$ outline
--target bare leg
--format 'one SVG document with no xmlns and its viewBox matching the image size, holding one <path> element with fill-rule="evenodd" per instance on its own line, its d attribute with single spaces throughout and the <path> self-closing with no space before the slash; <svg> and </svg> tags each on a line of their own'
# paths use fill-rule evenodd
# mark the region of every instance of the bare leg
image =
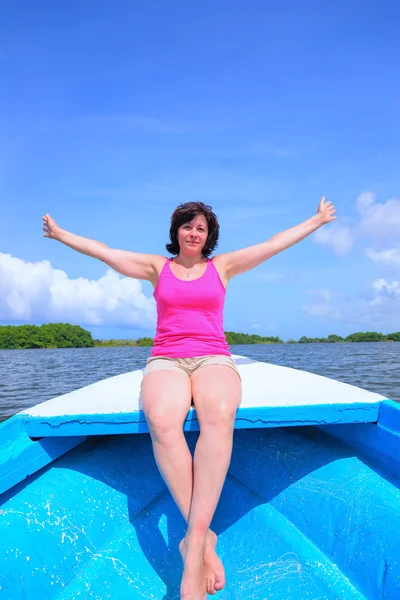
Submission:
<svg viewBox="0 0 400 600">
<path fill-rule="evenodd" d="M 182 373 L 171 371 L 157 371 L 147 375 L 142 382 L 141 401 L 151 435 L 155 460 L 161 475 L 166 483 L 184 519 L 188 524 L 193 488 L 193 460 L 183 432 L 183 423 L 191 405 L 192 392 L 190 379 Z M 213 594 L 224 586 L 225 582 L 224 568 L 215 550 L 217 535 L 209 529 L 204 556 L 205 560 L 205 578 L 208 582 L 209 593 Z M 180 548 L 182 554 L 182 541 Z"/>
<path fill-rule="evenodd" d="M 200 425 L 200 434 L 196 447 L 194 458 L 194 476 L 193 493 L 187 533 L 184 546 L 184 572 L 181 585 L 181 600 L 201 600 L 205 599 L 202 583 L 204 579 L 204 568 L 202 561 L 209 527 L 219 500 L 231 458 L 235 415 L 241 401 L 242 394 L 240 378 L 229 366 L 212 365 L 198 369 L 192 376 L 192 387 L 195 406 Z"/>
</svg>

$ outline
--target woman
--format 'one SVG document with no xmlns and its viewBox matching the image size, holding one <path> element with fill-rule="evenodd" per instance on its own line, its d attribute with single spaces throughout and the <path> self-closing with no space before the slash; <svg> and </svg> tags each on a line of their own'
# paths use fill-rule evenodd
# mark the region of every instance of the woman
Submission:
<svg viewBox="0 0 400 600">
<path fill-rule="evenodd" d="M 99 259 L 125 276 L 147 280 L 153 284 L 158 313 L 157 328 L 151 355 L 144 371 L 141 392 L 142 405 L 150 432 L 156 464 L 188 526 L 186 535 L 179 545 L 184 565 L 180 591 L 182 600 L 204 600 L 207 593 L 214 594 L 225 585 L 224 567 L 216 552 L 217 536 L 209 527 L 219 500 L 231 458 L 235 416 L 242 399 L 241 381 L 223 332 L 223 308 L 227 284 L 232 277 L 252 269 L 274 255 L 302 240 L 324 224 L 336 219 L 334 206 L 322 197 L 316 215 L 302 223 L 276 235 L 267 241 L 250 247 L 208 258 L 218 243 L 219 224 L 210 207 L 200 202 L 190 202 L 180 205 L 172 215 L 168 250 L 174 258 L 112 249 L 100 242 L 81 237 L 61 229 L 49 215 L 43 217 L 45 237 L 53 238 L 80 252 Z M 183 432 L 183 423 L 193 401 L 201 429 L 193 460 Z"/>
</svg>

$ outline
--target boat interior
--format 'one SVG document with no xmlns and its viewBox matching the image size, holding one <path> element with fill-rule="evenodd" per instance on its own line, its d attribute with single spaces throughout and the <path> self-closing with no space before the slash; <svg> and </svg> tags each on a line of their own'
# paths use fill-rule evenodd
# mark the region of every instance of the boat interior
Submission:
<svg viewBox="0 0 400 600">
<path fill-rule="evenodd" d="M 235 430 L 232 459 L 220 500 L 211 527 L 218 535 L 217 551 L 225 565 L 227 584 L 215 597 L 225 600 L 313 600 L 398 598 L 400 579 L 400 518 L 399 411 L 394 402 L 384 402 L 378 423 L 310 426 L 249 428 Z M 0 497 L 0 597 L 5 598 L 114 599 L 178 600 L 182 570 L 178 544 L 185 534 L 186 526 L 156 466 L 148 433 L 63 438 L 29 438 L 25 443 L 40 447 L 50 456 L 51 462 L 5 490 Z M 184 434 L 193 455 L 199 431 L 188 431 Z M 19 427 L 17 420 L 9 427 Z"/>
</svg>

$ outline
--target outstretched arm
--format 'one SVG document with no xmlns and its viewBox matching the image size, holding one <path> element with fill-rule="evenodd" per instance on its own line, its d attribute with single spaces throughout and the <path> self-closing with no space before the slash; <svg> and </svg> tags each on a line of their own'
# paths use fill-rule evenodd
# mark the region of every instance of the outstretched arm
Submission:
<svg viewBox="0 0 400 600">
<path fill-rule="evenodd" d="M 325 198 L 322 197 L 319 204 L 317 213 L 312 217 L 296 226 L 275 235 L 265 242 L 235 251 L 219 255 L 215 257 L 215 261 L 219 266 L 221 271 L 225 273 L 227 281 L 234 276 L 247 271 L 257 266 L 269 258 L 301 241 L 320 227 L 329 222 L 336 219 L 334 215 L 336 210 L 331 202 L 325 202 Z"/>
<path fill-rule="evenodd" d="M 153 281 L 156 277 L 158 262 L 164 258 L 157 255 L 138 253 L 110 248 L 104 243 L 77 235 L 60 228 L 51 216 L 47 214 L 42 217 L 44 236 L 59 241 L 77 251 L 100 260 L 120 273 L 129 277 Z"/>
</svg>

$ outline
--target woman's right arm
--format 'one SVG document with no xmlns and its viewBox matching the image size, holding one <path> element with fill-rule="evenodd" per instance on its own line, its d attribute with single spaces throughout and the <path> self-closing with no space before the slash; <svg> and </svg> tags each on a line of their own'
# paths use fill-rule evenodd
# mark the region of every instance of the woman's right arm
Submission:
<svg viewBox="0 0 400 600">
<path fill-rule="evenodd" d="M 80 236 L 67 231 L 59 227 L 51 216 L 47 214 L 42 217 L 44 236 L 59 241 L 77 251 L 100 260 L 123 275 L 138 279 L 148 280 L 155 283 L 158 277 L 162 263 L 165 262 L 165 258 L 157 255 L 132 252 L 123 250 L 113 249 L 101 242 Z"/>
</svg>

